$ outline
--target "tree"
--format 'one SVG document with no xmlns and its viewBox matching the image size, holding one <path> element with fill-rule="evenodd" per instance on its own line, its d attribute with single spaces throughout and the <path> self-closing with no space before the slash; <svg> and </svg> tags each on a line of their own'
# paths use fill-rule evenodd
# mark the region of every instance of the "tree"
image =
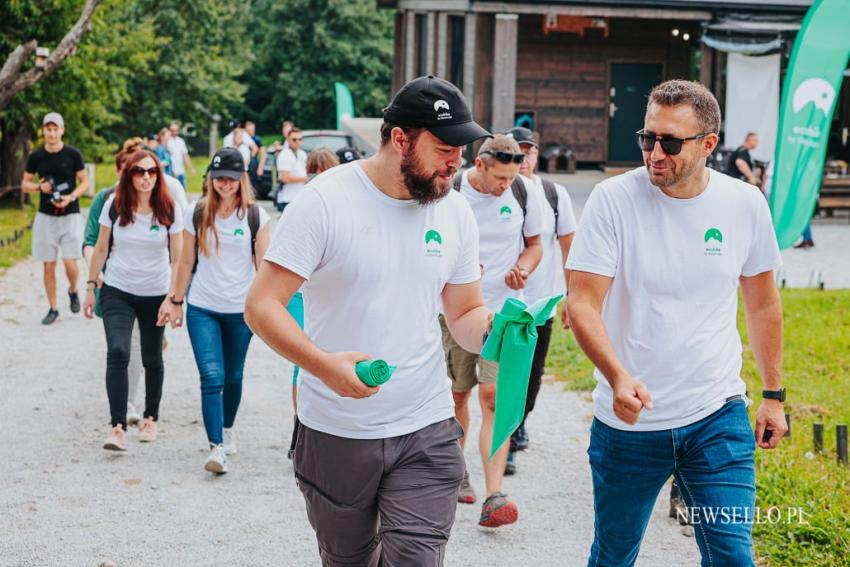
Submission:
<svg viewBox="0 0 850 567">
<path fill-rule="evenodd" d="M 81 39 L 91 28 L 91 20 L 95 9 L 101 0 L 87 0 L 77 21 L 61 40 L 59 44 L 47 58 L 42 66 L 34 66 L 23 72 L 24 65 L 28 62 L 38 46 L 38 39 L 29 39 L 24 43 L 17 45 L 6 60 L 0 72 L 0 110 L 4 109 L 14 95 L 30 87 L 51 74 L 64 64 L 65 60 L 75 51 Z M 4 10 L 20 13 L 23 4 L 11 3 Z M 4 14 L 4 21 L 10 24 L 9 14 Z"/>
<path fill-rule="evenodd" d="M 336 80 L 346 83 L 353 93 L 358 115 L 378 115 L 389 100 L 392 77 L 393 43 L 393 12 L 388 10 L 377 10 L 374 2 L 358 0 L 262 0 L 254 4 L 256 24 L 254 29 L 258 60 L 245 75 L 244 79 L 248 86 L 244 104 L 232 107 L 235 115 L 256 120 L 265 131 L 276 130 L 283 118 L 293 119 L 302 127 L 333 128 L 336 121 L 333 84 Z"/>
</svg>

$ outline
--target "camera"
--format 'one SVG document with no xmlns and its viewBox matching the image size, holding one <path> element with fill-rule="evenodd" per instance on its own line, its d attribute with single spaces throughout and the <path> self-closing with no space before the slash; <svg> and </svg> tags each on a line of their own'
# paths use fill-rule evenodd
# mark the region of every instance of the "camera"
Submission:
<svg viewBox="0 0 850 567">
<path fill-rule="evenodd" d="M 57 202 L 61 200 L 62 194 L 68 192 L 70 189 L 70 185 L 68 182 L 64 182 L 57 184 L 53 177 L 45 177 L 44 181 L 48 183 L 52 186 L 52 201 Z"/>
</svg>

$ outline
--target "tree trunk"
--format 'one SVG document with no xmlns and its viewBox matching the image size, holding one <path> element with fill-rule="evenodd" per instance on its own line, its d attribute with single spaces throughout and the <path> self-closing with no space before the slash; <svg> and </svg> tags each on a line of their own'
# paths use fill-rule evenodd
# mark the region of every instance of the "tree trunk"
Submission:
<svg viewBox="0 0 850 567">
<path fill-rule="evenodd" d="M 0 139 L 0 199 L 11 198 L 19 207 L 29 200 L 29 195 L 24 193 L 21 188 L 21 182 L 25 169 L 27 157 L 29 153 L 29 143 L 32 133 L 26 120 L 19 119 L 12 122 L 2 124 L 2 139 Z"/>
</svg>

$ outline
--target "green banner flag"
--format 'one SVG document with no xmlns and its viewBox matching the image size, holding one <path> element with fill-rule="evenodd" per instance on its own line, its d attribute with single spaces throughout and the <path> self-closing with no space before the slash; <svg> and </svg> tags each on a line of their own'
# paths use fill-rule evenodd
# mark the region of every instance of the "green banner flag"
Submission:
<svg viewBox="0 0 850 567">
<path fill-rule="evenodd" d="M 806 15 L 795 42 L 783 89 L 770 206 L 780 248 L 785 249 L 793 245 L 809 221 L 814 210 L 820 186 L 831 120 L 844 72 L 850 58 L 850 0 L 816 0 Z"/>
<path fill-rule="evenodd" d="M 495 314 L 491 331 L 480 353 L 482 358 L 499 363 L 496 391 L 495 413 L 490 458 L 495 454 L 521 423 L 524 416 L 525 405 L 532 361 L 538 337 L 536 327 L 544 324 L 563 295 L 541 299 L 529 306 L 516 298 L 508 298 L 499 312 Z"/>
<path fill-rule="evenodd" d="M 337 130 L 342 130 L 342 120 L 345 116 L 354 118 L 355 112 L 352 93 L 345 83 L 341 82 L 335 82 L 334 85 L 336 102 L 337 124 Z"/>
</svg>

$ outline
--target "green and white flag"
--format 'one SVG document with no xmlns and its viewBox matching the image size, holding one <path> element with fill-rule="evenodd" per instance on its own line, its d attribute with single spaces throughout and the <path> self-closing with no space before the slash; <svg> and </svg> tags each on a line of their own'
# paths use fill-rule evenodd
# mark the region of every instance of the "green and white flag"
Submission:
<svg viewBox="0 0 850 567">
<path fill-rule="evenodd" d="M 770 205 L 780 249 L 785 249 L 793 245 L 811 218 L 820 186 L 831 120 L 844 72 L 850 58 L 850 0 L 816 0 L 807 13 L 795 42 L 783 89 Z"/>
</svg>

